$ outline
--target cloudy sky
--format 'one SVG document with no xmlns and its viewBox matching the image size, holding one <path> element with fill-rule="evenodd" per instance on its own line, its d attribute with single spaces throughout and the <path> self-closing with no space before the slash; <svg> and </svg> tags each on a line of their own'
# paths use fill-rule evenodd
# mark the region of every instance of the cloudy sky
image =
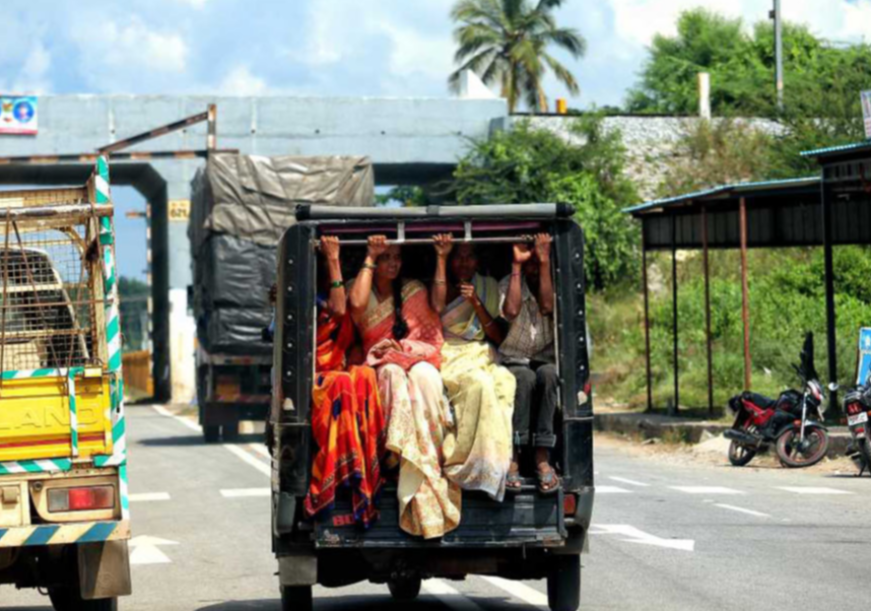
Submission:
<svg viewBox="0 0 871 611">
<path fill-rule="evenodd" d="M 0 0 L 0 92 L 71 93 L 214 93 L 248 95 L 401 96 L 446 96 L 454 46 L 449 12 L 454 0 Z M 557 14 L 561 24 L 577 28 L 588 41 L 588 54 L 580 61 L 565 60 L 581 84 L 582 94 L 569 103 L 577 107 L 622 103 L 644 60 L 646 47 L 656 33 L 672 33 L 679 12 L 699 6 L 744 18 L 747 24 L 766 19 L 772 0 L 567 0 Z M 836 42 L 871 41 L 871 0 L 782 0 L 786 20 L 807 23 L 817 35 Z M 146 262 L 143 223 L 118 214 L 116 224 L 122 249 L 118 260 L 123 274 L 143 277 Z M 140 198 L 130 190 L 115 192 L 121 211 L 144 206 Z M 551 98 L 567 94 L 552 80 L 547 88 Z"/>
<path fill-rule="evenodd" d="M 167 0 L 3 0 L 0 27 L 0 90 L 31 91 L 42 93 L 157 93 L 218 92 L 230 94 L 265 94 L 404 96 L 446 96 L 445 80 L 452 68 L 452 25 L 448 16 L 451 0 Z M 576 28 L 588 39 L 589 53 L 580 62 L 569 62 L 582 87 L 582 95 L 571 104 L 581 106 L 621 103 L 626 88 L 632 85 L 653 34 L 672 32 L 678 12 L 700 5 L 753 22 L 766 19 L 772 0 L 567 0 L 557 16 L 562 24 Z M 834 41 L 871 40 L 871 0 L 782 0 L 786 19 L 807 23 L 817 34 Z M 554 85 L 549 88 L 552 95 L 564 93 Z"/>
</svg>

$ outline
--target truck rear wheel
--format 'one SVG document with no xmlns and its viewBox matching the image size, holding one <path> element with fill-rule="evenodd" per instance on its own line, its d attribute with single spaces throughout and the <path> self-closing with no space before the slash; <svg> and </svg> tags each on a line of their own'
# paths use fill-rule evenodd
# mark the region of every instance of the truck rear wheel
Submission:
<svg viewBox="0 0 871 611">
<path fill-rule="evenodd" d="M 76 589 L 69 587 L 49 588 L 49 597 L 55 611 L 118 611 L 117 598 L 112 598 L 92 600 L 85 600 L 81 598 L 80 592 Z"/>
<path fill-rule="evenodd" d="M 411 602 L 417 598 L 421 589 L 422 581 L 420 576 L 411 576 L 389 580 L 387 585 L 393 599 L 399 602 Z"/>
<path fill-rule="evenodd" d="M 547 578 L 548 607 L 552 611 L 577 611 L 580 605 L 581 578 L 580 555 L 569 555 L 555 557 Z"/>
<path fill-rule="evenodd" d="M 282 611 L 312 611 L 313 605 L 312 586 L 286 586 L 281 588 L 281 607 Z"/>
<path fill-rule="evenodd" d="M 216 425 L 205 425 L 202 427 L 204 440 L 207 443 L 218 443 L 220 436 L 220 426 Z"/>
</svg>

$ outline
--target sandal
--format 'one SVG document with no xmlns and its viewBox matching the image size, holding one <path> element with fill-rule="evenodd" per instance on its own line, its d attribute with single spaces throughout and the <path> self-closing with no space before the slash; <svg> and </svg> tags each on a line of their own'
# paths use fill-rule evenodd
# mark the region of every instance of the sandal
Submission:
<svg viewBox="0 0 871 611">
<path fill-rule="evenodd" d="M 542 471 L 541 467 L 537 470 L 538 488 L 539 492 L 543 495 L 550 495 L 555 493 L 559 490 L 560 484 L 560 479 L 551 465 L 547 465 L 547 469 Z"/>
<path fill-rule="evenodd" d="M 522 487 L 522 478 L 519 471 L 514 471 L 508 473 L 506 481 L 506 492 L 517 493 L 521 491 Z"/>
</svg>

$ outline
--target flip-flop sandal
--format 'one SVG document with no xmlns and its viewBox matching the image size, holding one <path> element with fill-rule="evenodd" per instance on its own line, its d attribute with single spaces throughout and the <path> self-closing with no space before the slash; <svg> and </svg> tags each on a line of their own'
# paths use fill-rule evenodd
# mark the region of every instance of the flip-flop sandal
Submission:
<svg viewBox="0 0 871 611">
<path fill-rule="evenodd" d="M 522 487 L 522 478 L 519 472 L 515 472 L 507 474 L 506 485 L 506 492 L 516 493 L 521 491 Z"/>
<path fill-rule="evenodd" d="M 538 487 L 539 492 L 543 495 L 550 495 L 556 493 L 559 489 L 560 479 L 552 467 L 545 471 L 537 471 Z"/>
</svg>

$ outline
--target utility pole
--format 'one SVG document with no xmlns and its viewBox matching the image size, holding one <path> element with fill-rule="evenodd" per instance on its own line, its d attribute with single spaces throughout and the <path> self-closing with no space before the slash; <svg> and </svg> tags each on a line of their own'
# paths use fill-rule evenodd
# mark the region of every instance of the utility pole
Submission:
<svg viewBox="0 0 871 611">
<path fill-rule="evenodd" d="M 770 13 L 770 17 L 774 22 L 775 60 L 775 79 L 777 106 L 779 111 L 783 111 L 784 97 L 783 64 L 782 24 L 781 0 L 774 0 L 774 8 Z"/>
</svg>

